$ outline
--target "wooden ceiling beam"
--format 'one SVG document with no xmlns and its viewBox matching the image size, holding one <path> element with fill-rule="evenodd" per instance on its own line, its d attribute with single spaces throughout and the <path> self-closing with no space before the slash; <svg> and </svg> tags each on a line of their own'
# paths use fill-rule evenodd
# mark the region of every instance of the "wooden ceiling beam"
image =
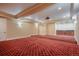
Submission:
<svg viewBox="0 0 79 59">
<path fill-rule="evenodd" d="M 27 8 L 15 16 L 17 17 L 17 18 L 30 15 L 40 11 L 44 9 L 53 4 L 54 3 L 40 3 L 36 4 L 34 6 L 30 7 L 27 9 Z"/>
<path fill-rule="evenodd" d="M 4 12 L 0 12 L 0 17 L 7 18 L 7 19 L 16 18 L 15 16 Z"/>
</svg>

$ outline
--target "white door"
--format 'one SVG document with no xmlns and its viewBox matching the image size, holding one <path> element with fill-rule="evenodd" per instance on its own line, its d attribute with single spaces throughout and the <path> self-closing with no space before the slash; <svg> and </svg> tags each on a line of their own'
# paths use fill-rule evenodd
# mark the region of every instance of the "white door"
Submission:
<svg viewBox="0 0 79 59">
<path fill-rule="evenodd" d="M 0 18 L 0 41 L 2 41 L 6 39 L 6 19 L 2 18 Z"/>
</svg>

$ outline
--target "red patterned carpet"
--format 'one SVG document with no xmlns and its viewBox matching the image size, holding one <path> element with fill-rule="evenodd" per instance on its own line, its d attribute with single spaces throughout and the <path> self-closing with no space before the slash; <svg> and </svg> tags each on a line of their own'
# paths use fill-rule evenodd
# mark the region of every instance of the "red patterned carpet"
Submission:
<svg viewBox="0 0 79 59">
<path fill-rule="evenodd" d="M 48 38 L 53 40 L 57 40 L 67 42 L 77 44 L 76 40 L 75 40 L 74 36 L 70 36 L 60 35 L 32 35 L 32 37 L 36 37 L 43 38 Z"/>
<path fill-rule="evenodd" d="M 62 41 L 55 40 L 51 40 L 47 38 L 32 37 L 27 37 L 29 38 L 23 38 L 15 40 L 12 40 L 0 42 L 0 55 L 3 56 L 79 56 L 79 46 L 75 44 Z"/>
</svg>

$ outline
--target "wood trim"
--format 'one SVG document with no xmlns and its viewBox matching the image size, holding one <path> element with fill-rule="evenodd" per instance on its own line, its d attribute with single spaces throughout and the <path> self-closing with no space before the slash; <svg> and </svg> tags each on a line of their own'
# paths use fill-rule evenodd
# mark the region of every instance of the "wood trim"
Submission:
<svg viewBox="0 0 79 59">
<path fill-rule="evenodd" d="M 0 12 L 0 17 L 9 19 L 13 18 L 17 18 L 15 16 L 4 12 Z"/>
<path fill-rule="evenodd" d="M 30 7 L 29 8 L 24 10 L 15 16 L 17 16 L 18 19 L 18 17 L 27 16 L 35 13 L 40 11 L 53 4 L 54 3 L 40 3 L 36 4 L 34 6 Z"/>
</svg>

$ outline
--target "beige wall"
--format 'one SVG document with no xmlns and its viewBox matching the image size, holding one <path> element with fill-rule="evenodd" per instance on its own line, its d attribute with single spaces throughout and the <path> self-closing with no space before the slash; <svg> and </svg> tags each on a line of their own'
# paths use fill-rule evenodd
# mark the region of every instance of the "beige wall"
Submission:
<svg viewBox="0 0 79 59">
<path fill-rule="evenodd" d="M 46 33 L 46 24 L 39 24 L 38 33 L 40 35 L 46 35 L 47 31 Z"/>
<path fill-rule="evenodd" d="M 47 31 L 48 33 L 46 34 L 51 35 L 56 34 L 55 25 L 55 23 L 49 23 L 47 28 L 48 30 Z"/>
<path fill-rule="evenodd" d="M 24 22 L 23 21 L 22 27 L 19 27 L 16 21 L 12 20 L 7 20 L 7 37 L 8 39 L 11 38 L 21 37 L 25 37 L 26 35 L 26 37 L 30 35 L 36 34 L 37 35 L 50 35 L 55 34 L 55 24 L 53 23 L 48 23 L 50 24 L 45 23 L 47 24 L 43 23 L 36 23 L 28 22 L 30 23 Z"/>
<path fill-rule="evenodd" d="M 6 38 L 6 19 L 4 18 L 0 18 L 0 41 L 7 39 Z"/>
<path fill-rule="evenodd" d="M 8 41 L 9 39 L 20 38 L 20 37 L 26 37 L 34 34 L 34 35 L 36 34 L 36 35 L 52 35 L 52 34 L 55 34 L 55 24 L 54 23 L 50 23 L 48 24 L 48 23 L 34 23 L 34 22 L 24 22 L 22 23 L 22 27 L 19 27 L 15 19 L 12 19 L 12 20 L 10 19 L 10 20 L 7 20 L 7 19 L 5 20 L 7 22 L 3 23 L 3 25 L 2 24 L 0 24 L 0 28 L 3 28 L 3 29 L 0 29 L 0 31 L 2 31 L 5 32 L 6 36 L 5 36 Z M 1 23 L 4 21 L 4 19 L 0 18 L 1 20 L 0 20 Z M 4 26 L 4 25 L 6 25 Z M 1 21 L 2 21 L 2 22 Z M 6 27 L 5 26 L 6 26 Z M 5 27 L 5 28 L 4 28 Z"/>
<path fill-rule="evenodd" d="M 16 22 L 13 20 L 7 20 L 7 38 L 11 38 L 18 37 L 26 36 L 27 38 L 27 36 L 35 33 L 35 30 L 34 23 L 29 23 L 23 22 L 22 27 L 19 27 L 17 23 L 18 22 Z"/>
<path fill-rule="evenodd" d="M 23 37 L 25 37 L 26 35 L 26 37 L 30 35 L 36 34 L 37 35 L 50 35 L 55 34 L 55 24 L 53 23 L 48 23 L 50 24 L 46 23 L 36 23 L 28 22 L 30 23 L 26 22 L 23 22 L 22 27 L 19 27 L 16 21 L 12 20 L 7 20 L 7 36 L 8 40 L 10 38 Z"/>
<path fill-rule="evenodd" d="M 52 35 L 56 33 L 55 28 L 55 23 L 43 23 L 41 24 L 40 22 L 39 27 L 39 28 L 38 32 L 39 30 L 38 34 L 41 35 Z"/>
</svg>

